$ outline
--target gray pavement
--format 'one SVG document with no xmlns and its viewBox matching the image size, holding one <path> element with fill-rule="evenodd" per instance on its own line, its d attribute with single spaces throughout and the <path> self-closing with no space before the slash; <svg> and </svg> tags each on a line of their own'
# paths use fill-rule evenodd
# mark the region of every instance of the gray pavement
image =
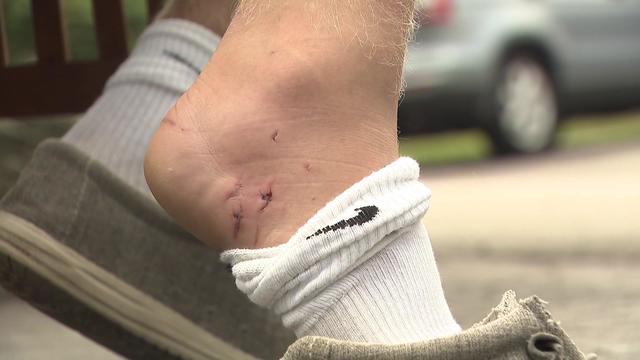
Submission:
<svg viewBox="0 0 640 360">
<path fill-rule="evenodd" d="M 602 359 L 640 359 L 640 194 L 640 143 L 555 154 L 522 160 L 503 160 L 469 166 L 424 171 L 423 180 L 433 191 L 431 207 L 425 219 L 432 239 L 447 296 L 458 320 L 466 327 L 481 319 L 483 313 L 498 301 L 503 290 L 514 289 L 521 298 L 535 294 L 550 302 L 550 311 L 584 351 L 598 353 Z"/>
<path fill-rule="evenodd" d="M 600 353 L 602 359 L 640 359 L 640 263 L 636 260 L 640 252 L 640 155 L 640 143 L 553 154 L 528 159 L 491 161 L 472 165 L 424 170 L 423 179 L 434 192 L 431 208 L 425 220 L 429 228 L 448 299 L 459 322 L 466 327 L 481 319 L 498 302 L 504 290 L 515 289 L 520 297 L 537 294 L 550 302 L 550 310 L 584 351 Z M 116 359 L 116 356 L 42 315 L 22 302 L 0 291 L 0 359 Z"/>
</svg>

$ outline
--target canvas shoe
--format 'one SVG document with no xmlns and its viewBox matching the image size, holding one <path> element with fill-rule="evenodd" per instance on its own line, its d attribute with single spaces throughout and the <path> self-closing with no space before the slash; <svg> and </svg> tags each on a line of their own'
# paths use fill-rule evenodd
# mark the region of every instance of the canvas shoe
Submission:
<svg viewBox="0 0 640 360">
<path fill-rule="evenodd" d="M 233 278 L 219 260 L 219 253 L 207 247 L 177 227 L 151 198 L 124 183 L 106 168 L 72 146 L 57 140 L 47 140 L 37 148 L 31 161 L 22 172 L 17 183 L 0 202 L 0 284 L 38 309 L 117 353 L 131 359 L 204 359 L 279 358 L 295 339 L 290 331 L 283 328 L 279 319 L 253 304 L 236 289 Z"/>
</svg>

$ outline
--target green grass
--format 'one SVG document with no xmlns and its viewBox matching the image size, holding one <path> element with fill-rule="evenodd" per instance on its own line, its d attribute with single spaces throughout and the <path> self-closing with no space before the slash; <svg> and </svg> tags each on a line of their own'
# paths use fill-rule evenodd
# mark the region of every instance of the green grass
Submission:
<svg viewBox="0 0 640 360">
<path fill-rule="evenodd" d="M 468 131 L 461 131 L 431 135 L 423 135 L 406 138 L 400 138 L 400 150 L 401 154 L 409 156 L 413 158 L 421 164 L 426 165 L 438 165 L 454 163 L 474 162 L 487 158 L 491 153 L 491 146 L 487 137 L 481 132 L 477 130 L 470 130 Z"/>
<path fill-rule="evenodd" d="M 608 114 L 597 116 L 587 117 L 574 121 L 567 122 L 562 128 L 558 136 L 558 145 L 562 148 L 574 148 L 627 141 L 640 140 L 640 113 L 626 113 L 622 114 Z"/>
<path fill-rule="evenodd" d="M 479 161 L 491 157 L 491 145 L 487 137 L 480 130 L 470 130 L 439 134 L 425 135 L 400 139 L 400 153 L 412 157 L 424 166 L 434 166 L 446 164 L 455 164 Z M 565 123 L 560 129 L 558 135 L 558 149 L 572 149 L 605 144 L 633 141 L 640 141 L 640 113 L 627 113 L 575 118 Z"/>
</svg>

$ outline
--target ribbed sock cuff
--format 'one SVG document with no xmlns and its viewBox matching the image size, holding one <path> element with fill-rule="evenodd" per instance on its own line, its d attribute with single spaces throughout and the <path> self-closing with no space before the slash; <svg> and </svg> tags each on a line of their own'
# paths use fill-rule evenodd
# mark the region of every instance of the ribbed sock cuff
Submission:
<svg viewBox="0 0 640 360">
<path fill-rule="evenodd" d="M 428 238 L 420 221 L 427 211 L 430 192 L 419 180 L 419 168 L 416 162 L 408 158 L 401 158 L 357 183 L 330 202 L 296 232 L 288 242 L 277 247 L 262 249 L 236 249 L 222 252 L 221 260 L 231 264 L 238 288 L 257 304 L 270 308 L 282 317 L 285 326 L 292 328 L 298 336 L 313 334 L 361 341 L 402 342 L 411 339 L 422 339 L 454 332 L 460 329 L 451 316 L 443 294 Z"/>
</svg>

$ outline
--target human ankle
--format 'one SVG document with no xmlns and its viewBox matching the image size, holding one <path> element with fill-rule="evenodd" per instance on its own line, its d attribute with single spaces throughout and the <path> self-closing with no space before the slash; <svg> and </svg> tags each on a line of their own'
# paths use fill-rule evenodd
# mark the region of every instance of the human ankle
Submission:
<svg viewBox="0 0 640 360">
<path fill-rule="evenodd" d="M 200 239 L 220 249 L 241 248 L 260 248 L 276 246 L 285 242 L 321 207 L 354 183 L 397 158 L 397 143 L 394 124 L 389 128 L 388 119 L 371 117 L 370 113 L 310 103 L 293 102 L 288 106 L 279 99 L 275 99 L 254 87 L 232 89 L 216 84 L 181 99 L 165 120 L 157 133 L 165 139 L 159 142 L 147 173 L 151 188 L 161 204 Z M 173 197 L 175 185 L 201 190 L 190 201 Z M 204 137 L 209 145 L 195 156 L 187 154 L 195 143 L 189 140 L 183 142 L 181 138 L 198 133 L 194 140 L 201 141 Z M 206 156 L 206 149 L 211 152 L 210 164 L 189 165 Z M 208 215 L 204 219 L 190 215 L 193 211 Z M 174 206 L 178 202 L 184 202 L 186 208 Z M 209 105 L 217 110 L 211 113 Z"/>
<path fill-rule="evenodd" d="M 284 243 L 323 206 L 350 186 L 398 157 L 396 116 L 401 63 L 386 62 L 380 51 L 373 54 L 360 44 L 336 41 L 336 35 L 326 36 L 314 29 L 308 18 L 296 19 L 295 12 L 288 11 L 285 19 L 277 15 L 266 20 L 262 15 L 254 21 L 244 17 L 242 12 L 235 16 L 216 52 L 192 88 L 181 98 L 160 127 L 148 154 L 145 169 L 151 189 L 162 206 L 184 226 L 200 239 L 220 249 L 269 247 Z M 286 0 L 286 5 L 295 7 L 301 3 Z"/>
</svg>

